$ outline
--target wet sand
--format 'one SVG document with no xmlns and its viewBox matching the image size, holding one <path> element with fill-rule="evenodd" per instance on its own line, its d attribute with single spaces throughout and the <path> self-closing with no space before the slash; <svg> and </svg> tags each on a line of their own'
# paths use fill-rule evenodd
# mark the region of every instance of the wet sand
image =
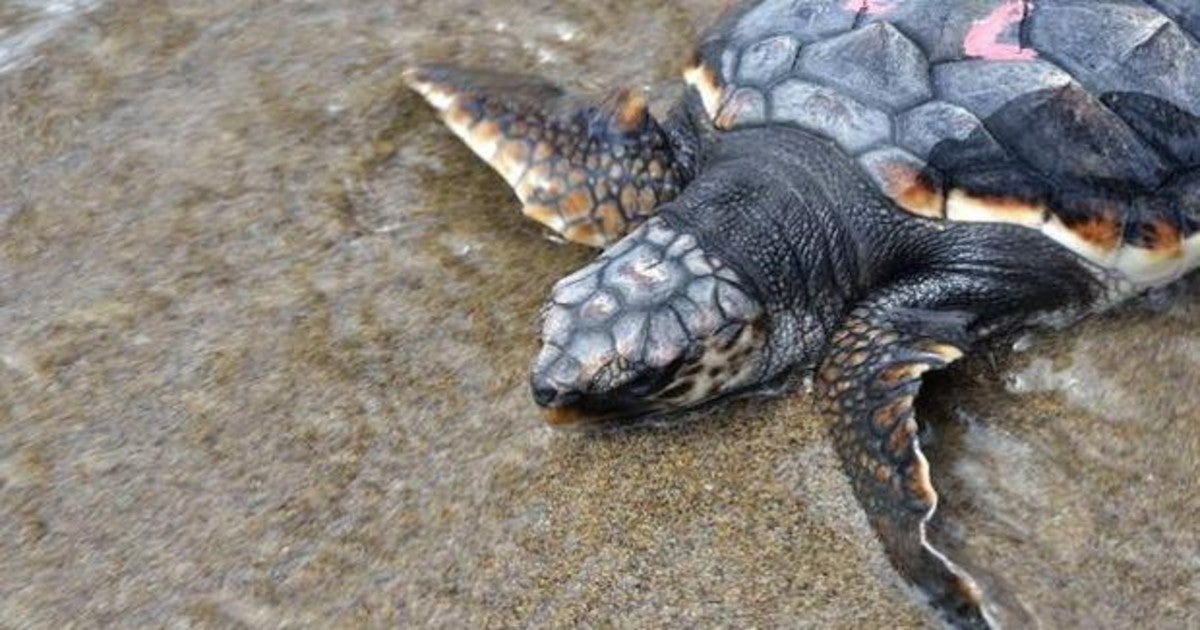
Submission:
<svg viewBox="0 0 1200 630">
<path fill-rule="evenodd" d="M 640 3 L 394 2 L 252 3 L 85 2 L 29 47 L 9 46 L 51 18 L 41 5 L 0 1 L 0 126 L 0 567 L 0 618 L 16 625 L 376 625 L 490 626 L 645 625 L 864 627 L 930 625 L 931 619 L 889 569 L 837 467 L 822 420 L 807 398 L 743 401 L 688 416 L 680 426 L 592 435 L 554 433 L 541 425 L 525 390 L 538 307 L 552 281 L 588 260 L 591 252 L 550 242 L 520 214 L 513 196 L 401 86 L 400 68 L 419 59 L 537 72 L 576 89 L 629 84 L 669 96 L 680 59 L 722 0 Z M 934 379 L 925 401 L 935 476 L 949 506 L 938 534 L 998 594 L 1017 624 L 1184 627 L 1200 624 L 1200 283 L 1194 278 L 1154 304 L 1137 304 L 1063 332 L 1035 334 L 1031 350 L 985 354 Z"/>
</svg>

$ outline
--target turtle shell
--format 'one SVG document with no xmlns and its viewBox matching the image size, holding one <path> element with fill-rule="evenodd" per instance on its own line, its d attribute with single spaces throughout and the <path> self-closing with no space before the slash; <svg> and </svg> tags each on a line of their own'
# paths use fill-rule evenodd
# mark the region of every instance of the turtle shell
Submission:
<svg viewBox="0 0 1200 630">
<path fill-rule="evenodd" d="M 1169 282 L 1200 264 L 1200 0 L 761 0 L 744 3 L 728 11 L 702 40 L 684 77 L 698 92 L 716 128 L 726 130 L 765 124 L 791 124 L 827 137 L 851 155 L 899 208 L 927 220 L 1007 222 L 1038 229 L 1093 263 L 1123 293 Z"/>
</svg>

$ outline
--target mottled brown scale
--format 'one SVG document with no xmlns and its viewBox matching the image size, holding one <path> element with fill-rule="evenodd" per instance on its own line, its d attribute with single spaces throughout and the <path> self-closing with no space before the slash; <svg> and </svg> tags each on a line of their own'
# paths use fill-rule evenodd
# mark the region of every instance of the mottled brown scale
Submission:
<svg viewBox="0 0 1200 630">
<path fill-rule="evenodd" d="M 496 158 L 496 169 L 506 177 L 518 178 L 528 167 L 529 161 L 529 149 L 523 141 L 512 141 L 503 144 Z"/>
<path fill-rule="evenodd" d="M 918 377 L 925 372 L 929 370 L 930 365 L 922 363 L 909 363 L 887 368 L 881 373 L 880 380 L 886 387 L 894 387 L 904 382 L 909 381 Z"/>
<path fill-rule="evenodd" d="M 644 125 L 649 115 L 647 102 L 643 96 L 626 90 L 621 95 L 616 119 L 619 129 L 628 132 L 638 132 Z"/>
<path fill-rule="evenodd" d="M 485 119 L 473 127 L 471 131 L 477 137 L 481 139 L 494 141 L 502 138 L 500 127 L 496 122 Z"/>
<path fill-rule="evenodd" d="M 563 202 L 563 211 L 565 211 L 567 216 L 573 217 L 585 215 L 592 207 L 592 199 L 586 191 L 575 191 L 568 195 Z"/>
<path fill-rule="evenodd" d="M 899 459 L 904 457 L 911 447 L 911 442 L 916 435 L 917 431 L 917 426 L 915 421 L 910 416 L 898 423 L 887 440 L 887 447 L 892 457 Z M 911 410 L 911 404 L 901 411 L 901 414 L 908 414 Z"/>
<path fill-rule="evenodd" d="M 467 110 L 459 108 L 450 109 L 446 114 L 446 123 L 453 128 L 472 128 L 478 120 Z"/>
<path fill-rule="evenodd" d="M 746 109 L 745 103 L 731 102 L 723 108 L 722 113 L 714 119 L 714 124 L 718 129 L 727 130 L 733 128 Z"/>
<path fill-rule="evenodd" d="M 852 367 L 857 367 L 866 361 L 869 355 L 865 352 L 859 352 L 852 353 L 847 359 L 845 364 Z"/>
<path fill-rule="evenodd" d="M 829 383 L 836 382 L 841 375 L 841 369 L 836 365 L 830 364 L 821 371 L 819 376 L 824 382 Z"/>
<path fill-rule="evenodd" d="M 638 192 L 630 183 L 621 188 L 620 195 L 620 203 L 622 207 L 628 211 L 632 211 L 638 207 Z"/>
<path fill-rule="evenodd" d="M 1182 255 L 1182 240 L 1179 228 L 1165 219 L 1160 219 L 1151 223 L 1149 239 L 1147 243 L 1148 248 L 1165 256 L 1173 257 Z"/>
<path fill-rule="evenodd" d="M 697 90 L 705 110 L 712 118 L 716 119 L 723 97 L 723 91 L 717 74 L 705 61 L 693 65 L 684 71 L 684 78 L 687 83 Z"/>
<path fill-rule="evenodd" d="M 917 499 L 918 504 L 923 506 L 937 503 L 937 494 L 930 482 L 927 463 L 922 462 L 909 469 L 908 480 L 908 486 L 909 494 Z M 969 599 L 978 600 L 983 596 L 977 587 L 964 592 L 969 594 Z M 911 434 L 916 434 L 914 429 Z"/>
<path fill-rule="evenodd" d="M 601 218 L 602 224 L 606 233 L 618 233 L 626 229 L 626 221 L 619 208 L 609 206 Z"/>
<path fill-rule="evenodd" d="M 562 219 L 557 210 L 546 206 L 536 205 L 526 205 L 522 211 L 525 215 L 541 224 L 552 227 L 556 225 L 565 223 Z"/>
<path fill-rule="evenodd" d="M 880 434 L 885 434 L 893 429 L 902 415 L 911 407 L 912 402 L 911 398 L 899 398 L 876 411 L 874 415 L 874 426 Z"/>
<path fill-rule="evenodd" d="M 956 347 L 948 344 L 934 341 L 922 341 L 915 344 L 915 347 L 921 351 L 937 357 L 947 363 L 955 361 L 963 356 L 963 351 Z"/>
<path fill-rule="evenodd" d="M 1069 227 L 1086 241 L 1106 250 L 1113 250 L 1120 246 L 1122 226 L 1112 213 L 1105 213 L 1084 218 Z"/>
<path fill-rule="evenodd" d="M 928 173 L 918 172 L 903 165 L 896 165 L 888 170 L 887 175 L 888 183 L 884 191 L 890 197 L 902 208 L 919 216 L 935 219 L 944 218 L 945 197 L 941 188 Z"/>
<path fill-rule="evenodd" d="M 550 159 L 554 154 L 554 149 L 553 145 L 547 142 L 542 141 L 536 143 L 532 159 L 539 164 L 543 163 Z"/>
<path fill-rule="evenodd" d="M 639 193 L 639 205 L 638 209 L 640 212 L 645 214 L 650 212 L 657 204 L 657 200 L 654 191 L 649 188 L 644 188 Z"/>
<path fill-rule="evenodd" d="M 581 243 L 596 243 L 603 242 L 604 238 L 604 234 L 594 223 L 583 223 L 568 227 L 564 232 L 564 236 L 573 241 Z"/>
<path fill-rule="evenodd" d="M 875 479 L 880 485 L 889 484 L 894 473 L 891 467 L 884 465 L 876 465 L 874 468 Z"/>
</svg>

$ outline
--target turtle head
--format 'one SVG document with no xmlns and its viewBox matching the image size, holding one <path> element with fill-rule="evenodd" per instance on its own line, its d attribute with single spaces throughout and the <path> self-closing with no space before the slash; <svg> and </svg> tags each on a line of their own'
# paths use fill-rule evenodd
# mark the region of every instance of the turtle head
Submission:
<svg viewBox="0 0 1200 630">
<path fill-rule="evenodd" d="M 717 398 L 743 391 L 762 380 L 767 366 L 767 313 L 735 271 L 701 248 L 694 237 L 671 230 L 661 218 L 653 218 L 586 267 L 557 283 L 542 316 L 541 351 L 532 370 L 531 384 L 534 400 L 547 410 L 548 423 L 558 426 L 586 426 L 625 420 L 692 407 Z"/>
</svg>

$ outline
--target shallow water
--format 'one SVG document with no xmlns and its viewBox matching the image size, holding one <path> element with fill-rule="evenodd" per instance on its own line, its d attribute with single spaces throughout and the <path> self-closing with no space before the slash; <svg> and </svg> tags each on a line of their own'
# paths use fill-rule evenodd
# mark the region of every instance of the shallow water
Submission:
<svg viewBox="0 0 1200 630">
<path fill-rule="evenodd" d="M 806 398 L 735 403 L 693 416 L 684 426 L 592 436 L 555 434 L 541 426 L 524 390 L 538 304 L 554 279 L 587 260 L 590 252 L 549 242 L 520 213 L 501 181 L 467 152 L 399 82 L 399 68 L 418 59 L 536 71 L 577 89 L 629 84 L 667 94 L 690 40 L 723 2 L 524 2 L 44 3 L 0 1 L 0 464 L 0 618 L 35 626 L 87 623 L 557 625 L 577 623 L 842 626 L 923 625 L 930 619 L 888 569 L 840 475 L 821 421 Z M 1200 424 L 1200 283 L 1193 278 L 1162 307 L 1132 306 L 1061 333 L 1038 333 L 1029 351 L 983 356 L 934 379 L 925 402 L 936 477 L 949 505 L 940 535 L 1003 599 L 1006 616 L 1019 624 L 1184 627 L 1200 624 Z"/>
</svg>

